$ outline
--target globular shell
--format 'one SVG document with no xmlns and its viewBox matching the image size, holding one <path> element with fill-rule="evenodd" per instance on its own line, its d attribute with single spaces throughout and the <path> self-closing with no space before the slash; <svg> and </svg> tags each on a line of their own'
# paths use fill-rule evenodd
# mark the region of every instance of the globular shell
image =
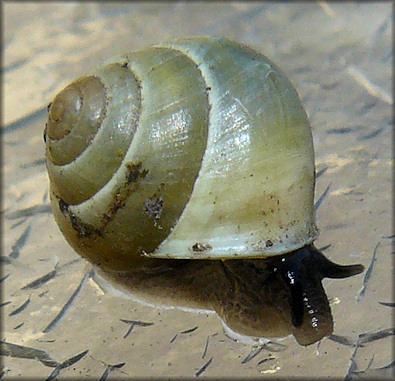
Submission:
<svg viewBox="0 0 395 381">
<path fill-rule="evenodd" d="M 102 67 L 74 82 L 59 93 L 49 108 L 49 117 L 45 132 L 47 161 L 54 215 L 62 231 L 75 250 L 95 263 L 121 268 L 138 263 L 142 257 L 207 259 L 250 258 L 284 254 L 310 244 L 317 236 L 313 210 L 314 186 L 314 157 L 311 130 L 307 117 L 294 88 L 287 78 L 269 59 L 246 46 L 221 38 L 191 37 L 157 45 L 115 58 Z"/>
</svg>

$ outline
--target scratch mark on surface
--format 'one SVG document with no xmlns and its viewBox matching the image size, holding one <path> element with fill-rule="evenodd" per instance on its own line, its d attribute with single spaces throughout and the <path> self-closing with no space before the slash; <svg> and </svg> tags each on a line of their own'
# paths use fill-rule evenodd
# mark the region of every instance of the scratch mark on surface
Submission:
<svg viewBox="0 0 395 381">
<path fill-rule="evenodd" d="M 23 322 L 19 324 L 12 329 L 16 330 L 23 326 L 24 324 L 24 322 Z"/>
<path fill-rule="evenodd" d="M 58 271 L 80 261 L 82 259 L 78 258 L 76 259 L 68 262 L 63 265 L 58 267 L 58 264 L 56 264 L 54 270 L 53 270 L 29 283 L 21 288 L 21 290 L 34 289 L 36 289 L 40 287 L 54 278 L 58 275 Z"/>
<path fill-rule="evenodd" d="M 353 347 L 356 345 L 356 342 L 351 339 L 350 337 L 342 336 L 332 334 L 328 336 L 328 339 L 340 344 Z"/>
<path fill-rule="evenodd" d="M 54 278 L 56 276 L 57 272 L 56 268 L 48 273 L 40 277 L 26 285 L 21 288 L 21 290 L 34 289 L 36 289 L 43 285 Z"/>
<path fill-rule="evenodd" d="M 11 230 L 22 224 L 26 221 L 27 221 L 27 218 L 23 218 L 25 219 L 22 219 L 15 223 L 10 227 L 10 231 Z"/>
<path fill-rule="evenodd" d="M 348 127 L 344 127 L 342 128 L 334 128 L 327 131 L 327 134 L 345 134 L 349 133 L 353 131 L 353 129 Z"/>
<path fill-rule="evenodd" d="M 384 306 L 391 307 L 395 307 L 395 303 L 393 302 L 380 302 L 379 300 L 379 304 L 383 305 Z"/>
<path fill-rule="evenodd" d="M 30 301 L 30 296 L 21 306 L 17 308 L 9 314 L 9 316 L 13 316 L 18 314 L 24 310 L 29 305 Z"/>
<path fill-rule="evenodd" d="M 0 264 L 5 264 L 3 265 L 10 264 L 12 263 L 11 259 L 7 256 L 0 256 Z"/>
<path fill-rule="evenodd" d="M 212 357 L 196 372 L 195 376 L 198 377 L 206 370 L 211 363 L 213 359 L 213 357 Z"/>
<path fill-rule="evenodd" d="M 359 335 L 354 351 L 350 358 L 350 365 L 346 375 L 343 381 L 350 381 L 356 378 L 352 376 L 361 373 L 357 371 L 357 364 L 355 360 L 357 352 L 360 347 L 363 347 L 362 343 L 367 343 L 381 339 L 395 334 L 395 328 L 385 329 L 377 332 L 369 333 L 363 333 Z M 367 369 L 370 367 L 371 363 L 369 363 Z M 391 366 L 391 364 L 388 365 Z"/>
<path fill-rule="evenodd" d="M 155 323 L 149 322 L 147 322 L 132 320 L 121 319 L 119 320 L 127 324 L 130 324 L 130 326 L 128 330 L 124 336 L 122 337 L 124 338 L 128 337 L 130 333 L 131 333 L 135 326 L 139 326 L 144 327 L 153 325 Z"/>
<path fill-rule="evenodd" d="M 344 379 L 344 381 L 348 381 L 352 380 L 353 376 L 357 369 L 357 365 L 355 359 L 356 355 L 359 345 L 359 341 L 357 341 L 355 348 L 350 358 L 350 365 L 346 375 Z"/>
<path fill-rule="evenodd" d="M 10 273 L 6 275 L 0 279 L 0 283 L 1 283 L 7 279 L 10 275 Z"/>
<path fill-rule="evenodd" d="M 243 364 L 244 364 L 250 361 L 255 357 L 263 350 L 263 346 L 261 346 L 256 349 L 254 349 L 240 362 Z"/>
<path fill-rule="evenodd" d="M 23 59 L 19 59 L 10 64 L 5 66 L 2 70 L 2 72 L 3 74 L 14 71 L 24 65 L 28 60 L 28 58 L 21 58 Z"/>
<path fill-rule="evenodd" d="M 196 330 L 197 328 L 198 330 L 198 326 L 196 326 L 190 329 L 185 330 L 179 333 L 184 334 L 190 333 Z"/>
<path fill-rule="evenodd" d="M 373 138 L 381 134 L 384 130 L 384 128 L 379 128 L 368 134 L 357 138 L 359 140 L 368 140 Z"/>
<path fill-rule="evenodd" d="M 268 357 L 263 359 L 258 362 L 257 365 L 259 365 L 268 361 L 276 360 L 276 358 L 271 356 Z"/>
<path fill-rule="evenodd" d="M 325 167 L 323 168 L 316 173 L 316 179 L 318 178 L 327 171 L 329 167 Z"/>
<path fill-rule="evenodd" d="M 371 276 L 374 264 L 376 260 L 376 258 L 377 250 L 380 244 L 380 242 L 378 242 L 373 252 L 372 259 L 368 269 L 367 270 L 364 277 L 363 281 L 363 285 L 357 297 L 357 302 L 361 300 L 361 299 L 364 295 L 366 290 L 367 284 Z"/>
<path fill-rule="evenodd" d="M 83 259 L 81 258 L 78 258 L 74 259 L 58 267 L 58 270 L 60 270 L 79 262 Z M 90 272 L 90 277 L 94 276 L 92 274 L 93 271 Z M 56 264 L 55 268 L 55 270 L 57 266 Z"/>
<path fill-rule="evenodd" d="M 278 342 L 270 341 L 268 342 L 263 344 L 262 347 L 263 349 L 274 352 L 281 352 L 286 350 L 287 349 L 287 345 L 282 344 Z"/>
<path fill-rule="evenodd" d="M 356 378 L 375 379 L 393 379 L 394 377 L 394 372 L 393 370 L 395 366 L 395 361 L 394 361 L 387 365 L 382 367 L 376 368 L 371 368 L 373 361 L 374 356 L 373 356 L 366 369 L 362 371 L 357 371 L 353 373 L 358 377 Z"/>
<path fill-rule="evenodd" d="M 117 369 L 123 368 L 122 367 L 126 364 L 125 363 L 121 363 L 113 365 L 108 364 L 104 372 L 100 378 L 99 381 L 105 381 L 108 377 L 111 372 Z"/>
<path fill-rule="evenodd" d="M 326 250 L 331 247 L 331 244 L 327 244 L 329 245 L 326 245 L 322 247 L 319 248 L 319 252 L 320 250 L 321 252 Z"/>
<path fill-rule="evenodd" d="M 10 258 L 14 259 L 18 258 L 20 254 L 20 250 L 23 248 L 27 241 L 28 237 L 30 233 L 31 228 L 31 224 L 29 224 L 29 225 L 17 240 L 13 246 L 10 254 L 9 255 Z"/>
<path fill-rule="evenodd" d="M 85 350 L 79 354 L 72 357 L 66 360 L 60 364 L 56 366 L 56 367 L 52 372 L 48 378 L 46 378 L 46 381 L 49 381 L 55 379 L 59 374 L 62 369 L 69 367 L 77 362 L 83 358 L 89 351 L 90 350 Z"/>
<path fill-rule="evenodd" d="M 85 283 L 90 276 L 91 272 L 87 272 L 78 286 L 69 299 L 60 311 L 56 316 L 50 323 L 42 332 L 47 333 L 51 331 L 63 318 L 65 314 L 75 299 L 82 289 Z"/>
<path fill-rule="evenodd" d="M 24 217 L 30 217 L 36 214 L 44 213 L 48 213 L 50 214 L 52 213 L 52 209 L 50 205 L 46 205 L 42 204 L 44 205 L 36 205 L 32 207 L 21 209 L 16 211 L 9 214 L 4 217 L 8 220 L 13 220 Z"/>
<path fill-rule="evenodd" d="M 48 353 L 43 350 L 38 349 L 30 347 L 27 347 L 7 342 L 3 341 L 0 341 L 0 355 L 12 357 L 16 358 L 33 359 L 38 360 L 46 366 L 51 367 L 55 367 L 59 365 L 59 363 L 51 358 Z"/>
<path fill-rule="evenodd" d="M 209 341 L 209 336 L 207 336 L 207 337 L 204 350 L 202 357 L 203 360 L 206 355 L 208 347 Z"/>
<path fill-rule="evenodd" d="M 42 198 L 43 203 L 46 204 L 48 200 L 49 193 L 48 190 L 46 190 Z"/>
<path fill-rule="evenodd" d="M 331 183 L 330 183 L 325 190 L 321 195 L 317 201 L 314 206 L 316 212 L 326 197 L 329 191 L 329 189 L 331 185 Z"/>
<path fill-rule="evenodd" d="M 33 167 L 41 166 L 45 165 L 46 161 L 46 159 L 40 158 L 41 159 L 37 159 L 28 163 L 27 163 L 20 165 L 21 170 L 22 169 L 25 169 Z"/>
<path fill-rule="evenodd" d="M 348 73 L 352 76 L 355 81 L 369 92 L 373 96 L 389 104 L 393 104 L 393 100 L 390 94 L 387 93 L 384 89 L 370 81 L 369 78 L 353 65 L 349 65 L 347 69 Z"/>
<path fill-rule="evenodd" d="M 7 133 L 15 131 L 19 129 L 28 127 L 32 123 L 41 118 L 45 118 L 47 114 L 47 108 L 43 107 L 15 121 L 10 123 L 4 127 L 0 133 L 1 134 L 7 134 Z"/>
<path fill-rule="evenodd" d="M 359 344 L 367 343 L 391 336 L 395 334 L 395 329 L 393 328 L 389 328 L 377 332 L 369 333 L 364 333 L 359 335 Z"/>
</svg>

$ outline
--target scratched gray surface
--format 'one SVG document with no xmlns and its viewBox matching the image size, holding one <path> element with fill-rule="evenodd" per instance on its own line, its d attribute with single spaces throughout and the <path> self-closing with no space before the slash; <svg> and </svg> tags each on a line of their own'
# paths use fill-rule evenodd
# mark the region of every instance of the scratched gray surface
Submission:
<svg viewBox="0 0 395 381">
<path fill-rule="evenodd" d="M 4 43 L 2 142 L 3 146 L 2 263 L 1 279 L 3 328 L 1 339 L 2 377 L 18 376 L 47 378 L 88 377 L 98 378 L 156 376 L 257 376 L 288 377 L 293 376 L 354 378 L 391 375 L 393 329 L 391 284 L 393 274 L 391 245 L 392 225 L 391 212 L 392 68 L 392 15 L 390 3 L 313 3 L 303 4 L 249 3 L 153 3 L 95 4 L 3 3 Z M 317 180 L 316 199 L 330 187 L 317 213 L 317 222 L 321 232 L 316 247 L 331 245 L 324 253 L 337 263 L 363 263 L 370 272 L 349 279 L 324 281 L 335 319 L 335 335 L 307 348 L 298 346 L 292 336 L 282 340 L 286 348 L 280 352 L 250 347 L 225 337 L 217 315 L 201 315 L 174 310 L 162 311 L 143 306 L 102 291 L 89 276 L 90 267 L 67 245 L 53 221 L 48 202 L 48 182 L 43 158 L 44 150 L 42 135 L 47 105 L 56 93 L 70 81 L 113 55 L 177 36 L 193 34 L 224 35 L 251 45 L 270 57 L 287 73 L 297 89 L 311 120 L 315 144 L 317 171 L 323 171 Z M 154 324 L 135 325 L 130 334 L 131 320 Z M 55 324 L 50 324 L 63 309 L 62 318 Z"/>
</svg>

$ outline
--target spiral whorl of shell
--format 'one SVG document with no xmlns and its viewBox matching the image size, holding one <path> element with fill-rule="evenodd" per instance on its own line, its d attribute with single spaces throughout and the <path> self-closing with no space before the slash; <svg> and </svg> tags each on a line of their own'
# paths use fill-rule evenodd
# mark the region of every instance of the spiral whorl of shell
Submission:
<svg viewBox="0 0 395 381">
<path fill-rule="evenodd" d="M 225 39 L 191 37 L 152 47 L 120 57 L 65 88 L 51 104 L 45 133 L 47 145 L 47 166 L 51 184 L 51 198 L 56 220 L 71 245 L 82 255 L 96 263 L 121 268 L 129 266 L 143 254 L 156 257 L 214 259 L 234 257 L 259 257 L 280 254 L 299 248 L 313 241 L 317 235 L 313 213 L 314 181 L 314 157 L 310 125 L 294 88 L 282 72 L 264 56 L 245 46 Z"/>
</svg>

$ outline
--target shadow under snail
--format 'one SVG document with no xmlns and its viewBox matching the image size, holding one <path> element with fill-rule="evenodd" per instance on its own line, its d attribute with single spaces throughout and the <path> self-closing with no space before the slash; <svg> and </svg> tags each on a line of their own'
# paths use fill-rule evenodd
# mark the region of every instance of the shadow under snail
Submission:
<svg viewBox="0 0 395 381">
<path fill-rule="evenodd" d="M 321 283 L 323 277 L 344 278 L 363 272 L 363 265 L 340 266 L 328 260 L 312 244 L 318 234 L 314 219 L 315 166 L 311 128 L 295 89 L 283 73 L 265 56 L 246 46 L 223 38 L 190 37 L 156 45 L 118 57 L 63 89 L 49 106 L 49 114 L 44 134 L 52 207 L 56 221 L 70 245 L 104 274 L 125 289 L 148 300 L 164 304 L 178 303 L 215 310 L 230 329 L 245 335 L 276 337 L 293 333 L 300 345 L 308 345 L 331 333 L 333 325 L 329 304 Z"/>
</svg>

